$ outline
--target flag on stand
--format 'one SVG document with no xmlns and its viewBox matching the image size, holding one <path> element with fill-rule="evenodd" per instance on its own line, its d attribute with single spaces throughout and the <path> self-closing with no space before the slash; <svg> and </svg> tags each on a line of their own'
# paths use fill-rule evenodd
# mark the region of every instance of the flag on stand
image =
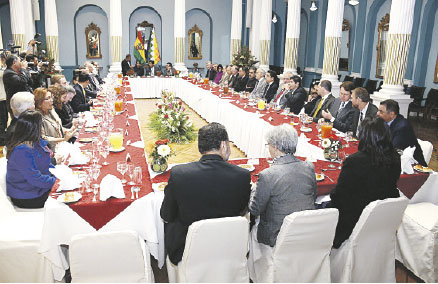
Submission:
<svg viewBox="0 0 438 284">
<path fill-rule="evenodd" d="M 151 38 L 150 43 L 148 60 L 153 60 L 154 62 L 154 64 L 156 64 L 160 61 L 161 61 L 160 55 L 158 47 L 157 39 L 156 38 L 155 30 L 153 27 L 151 34 Z"/>
<path fill-rule="evenodd" d="M 134 53 L 133 51 L 134 56 L 140 63 L 141 64 L 145 64 L 146 62 L 145 52 L 144 47 L 143 39 L 141 31 L 137 31 L 137 37 L 134 46 Z"/>
</svg>

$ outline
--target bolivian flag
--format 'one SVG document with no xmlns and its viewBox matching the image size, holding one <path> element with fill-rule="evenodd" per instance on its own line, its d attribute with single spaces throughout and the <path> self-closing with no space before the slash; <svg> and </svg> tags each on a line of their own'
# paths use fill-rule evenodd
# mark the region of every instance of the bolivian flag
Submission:
<svg viewBox="0 0 438 284">
<path fill-rule="evenodd" d="M 134 57 L 141 63 L 139 64 L 144 64 L 146 63 L 146 59 L 145 54 L 144 45 L 141 31 L 137 31 L 137 37 L 134 46 L 134 53 L 133 51 Z"/>
<path fill-rule="evenodd" d="M 157 39 L 156 38 L 155 29 L 153 28 L 152 30 L 150 43 L 148 60 L 154 60 L 154 64 L 156 64 L 160 61 L 161 61 L 160 55 L 158 47 Z"/>
</svg>

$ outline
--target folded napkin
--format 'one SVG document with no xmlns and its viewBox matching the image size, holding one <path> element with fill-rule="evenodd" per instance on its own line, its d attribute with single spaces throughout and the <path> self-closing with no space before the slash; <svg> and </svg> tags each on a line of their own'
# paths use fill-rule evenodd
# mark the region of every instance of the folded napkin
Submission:
<svg viewBox="0 0 438 284">
<path fill-rule="evenodd" d="M 78 143 L 73 144 L 66 142 L 61 142 L 56 145 L 56 150 L 55 148 L 56 155 L 62 156 L 64 161 L 67 157 L 69 157 L 68 161 L 70 166 L 71 165 L 80 165 L 88 163 L 89 159 L 89 157 L 85 155 L 81 152 L 80 147 L 82 147 L 83 146 Z"/>
<path fill-rule="evenodd" d="M 59 185 L 57 192 L 69 190 L 72 190 L 81 186 L 81 183 L 79 177 L 73 173 L 72 169 L 71 169 L 67 166 L 63 164 L 59 165 L 56 165 L 55 168 L 51 168 L 49 169 L 50 171 L 56 178 L 60 180 Z"/>
<path fill-rule="evenodd" d="M 417 162 L 413 157 L 414 152 L 416 148 L 413 146 L 414 147 L 409 147 L 404 150 L 402 155 L 401 156 L 401 173 L 411 174 L 415 173 L 414 172 L 412 165 L 413 164 L 417 164 Z"/>
<path fill-rule="evenodd" d="M 298 144 L 297 144 L 295 156 L 303 157 L 307 159 L 310 162 L 315 162 L 318 160 L 325 160 L 324 157 L 323 149 L 309 143 L 310 139 L 305 136 L 302 132 L 298 139 Z"/>
<path fill-rule="evenodd" d="M 108 198 L 112 197 L 119 198 L 125 198 L 125 194 L 124 192 L 122 183 L 119 178 L 115 177 L 114 175 L 108 174 L 102 180 L 100 184 L 100 200 L 105 202 Z"/>
<path fill-rule="evenodd" d="M 85 127 L 94 127 L 98 125 L 98 121 L 96 120 L 95 120 L 94 116 L 91 112 L 87 111 L 86 113 L 85 111 L 85 121 L 86 119 Z"/>
<path fill-rule="evenodd" d="M 145 146 L 144 147 L 144 142 L 140 140 L 141 141 L 137 141 L 133 143 L 130 143 L 130 146 L 132 146 L 140 148 L 144 148 Z"/>
<path fill-rule="evenodd" d="M 139 120 L 138 119 L 137 113 L 136 115 L 130 116 L 129 119 Z"/>
</svg>

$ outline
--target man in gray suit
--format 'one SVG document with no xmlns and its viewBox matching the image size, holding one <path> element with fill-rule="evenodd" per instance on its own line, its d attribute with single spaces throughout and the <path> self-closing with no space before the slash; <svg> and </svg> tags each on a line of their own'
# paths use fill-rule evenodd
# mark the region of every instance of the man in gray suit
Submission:
<svg viewBox="0 0 438 284">
<path fill-rule="evenodd" d="M 272 102 L 274 102 L 276 107 L 284 108 L 287 101 L 286 96 L 286 94 L 290 91 L 290 87 L 289 83 L 291 82 L 292 73 L 290 72 L 287 72 L 283 73 L 283 78 L 282 83 L 279 87 L 276 94 L 273 99 Z"/>
<path fill-rule="evenodd" d="M 368 92 L 365 88 L 361 87 L 353 89 L 352 96 L 352 103 L 354 107 L 358 108 L 359 111 L 354 114 L 353 119 L 353 135 L 358 136 L 361 122 L 367 117 L 375 117 L 378 111 L 377 107 L 373 104 Z"/>
<path fill-rule="evenodd" d="M 267 84 L 264 77 L 266 72 L 263 69 L 259 68 L 258 68 L 256 72 L 256 77 L 257 81 L 255 87 L 251 93 L 251 97 L 255 97 L 259 98 L 263 95 L 265 88 Z"/>
<path fill-rule="evenodd" d="M 284 218 L 291 213 L 304 210 L 315 209 L 314 204 L 317 193 L 316 189 L 317 187 L 314 165 L 310 162 L 302 161 L 294 156 L 298 140 L 298 136 L 296 130 L 291 125 L 285 124 L 273 128 L 267 133 L 266 138 L 268 144 L 271 157 L 274 158 L 272 166 L 260 172 L 256 187 L 251 194 L 249 209 L 252 216 L 260 216 L 259 226 L 252 229 L 257 231 L 257 238 L 258 242 L 272 247 L 274 246 Z"/>
<path fill-rule="evenodd" d="M 346 81 L 341 84 L 340 91 L 340 97 L 336 98 L 331 108 L 327 111 L 323 110 L 322 115 L 324 119 L 333 122 L 333 127 L 342 132 L 346 132 L 353 131 L 353 118 L 358 111 L 358 109 L 352 106 L 351 97 L 352 90 L 355 88 L 353 82 Z"/>
</svg>

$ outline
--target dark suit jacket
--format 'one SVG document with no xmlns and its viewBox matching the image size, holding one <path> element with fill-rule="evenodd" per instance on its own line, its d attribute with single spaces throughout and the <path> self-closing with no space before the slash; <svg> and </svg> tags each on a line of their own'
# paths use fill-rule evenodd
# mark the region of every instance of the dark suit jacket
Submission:
<svg viewBox="0 0 438 284">
<path fill-rule="evenodd" d="M 317 102 L 319 102 L 319 96 L 316 97 L 309 102 L 307 102 L 304 106 L 304 112 L 308 115 L 310 115 L 312 112 Z"/>
<path fill-rule="evenodd" d="M 230 80 L 229 78 L 229 83 L 228 83 L 230 88 L 235 88 L 235 87 L 237 83 L 238 78 L 238 74 L 234 74 L 236 75 L 231 75 Z"/>
<path fill-rule="evenodd" d="M 300 85 L 295 91 L 287 93 L 286 95 L 286 99 L 287 99 L 286 105 L 290 110 L 290 112 L 297 114 L 300 112 L 304 105 L 307 98 L 307 92 Z"/>
<path fill-rule="evenodd" d="M 372 102 L 369 102 L 368 108 L 364 119 L 367 117 L 375 117 L 377 114 L 378 109 L 377 108 Z M 355 112 L 353 116 L 353 135 L 356 135 L 358 124 L 359 123 L 360 111 L 356 112 Z"/>
<path fill-rule="evenodd" d="M 269 85 L 266 85 L 266 88 L 263 94 L 263 98 L 266 99 L 267 103 L 269 103 L 275 96 L 277 92 L 279 85 L 275 82 L 271 82 L 273 83 Z"/>
<path fill-rule="evenodd" d="M 238 77 L 237 80 L 236 84 L 234 88 L 234 89 L 236 92 L 240 92 L 245 90 L 248 80 L 249 79 L 247 75 L 243 76 L 245 77 Z"/>
<path fill-rule="evenodd" d="M 18 92 L 24 91 L 33 92 L 33 90 L 31 86 L 32 82 L 31 78 L 27 75 L 27 70 L 26 72 L 23 68 L 20 73 L 15 72 L 14 70 L 10 68 L 6 68 L 4 71 L 3 76 L 3 81 L 7 99 L 8 103 L 9 102 L 13 95 Z"/>
<path fill-rule="evenodd" d="M 248 205 L 250 193 L 250 175 L 249 171 L 230 164 L 225 161 L 218 155 L 203 155 L 199 161 L 183 165 L 179 165 L 172 168 L 169 180 L 164 192 L 165 196 L 161 208 L 160 214 L 165 222 L 165 247 L 172 263 L 177 264 L 182 259 L 188 227 L 194 222 L 205 219 L 238 216 L 243 214 Z"/>
<path fill-rule="evenodd" d="M 318 122 L 319 119 L 322 118 L 322 110 L 324 110 L 326 111 L 330 109 L 335 100 L 335 98 L 331 93 L 327 95 L 327 97 L 323 103 L 321 107 L 318 111 L 316 115 L 313 119 L 314 122 Z M 319 97 L 318 101 L 315 104 L 315 106 L 310 115 L 312 118 L 317 109 L 319 103 L 322 98 L 323 97 Z"/>
<path fill-rule="evenodd" d="M 247 92 L 251 93 L 254 89 L 257 82 L 258 82 L 256 78 L 254 76 L 253 78 L 249 78 L 248 80 L 245 88 L 245 92 Z"/>
<path fill-rule="evenodd" d="M 350 100 L 344 107 L 343 109 L 337 110 L 333 113 L 332 114 L 335 119 L 332 126 L 342 132 L 354 131 L 353 130 L 353 120 L 354 116 L 360 111 L 358 109 L 352 106 L 352 102 Z"/>
<path fill-rule="evenodd" d="M 62 108 L 59 109 L 55 107 L 55 110 L 61 120 L 62 124 L 63 127 L 67 128 L 71 128 L 72 126 L 73 118 L 73 114 L 74 112 L 72 108 L 69 103 L 64 103 L 63 105 L 62 103 Z"/>
<path fill-rule="evenodd" d="M 399 193 L 397 189 L 397 182 L 401 173 L 400 156 L 396 153 L 393 154 L 393 163 L 388 167 L 378 167 L 372 164 L 370 156 L 363 152 L 359 151 L 349 156 L 344 162 L 336 187 L 331 191 L 330 196 L 331 200 L 327 207 L 337 208 L 339 211 L 339 217 L 334 240 L 333 247 L 338 248 L 349 237 L 363 210 L 369 203 L 376 200 L 390 198 L 399 197 Z"/>
<path fill-rule="evenodd" d="M 156 65 L 154 66 L 154 70 L 152 74 L 151 69 L 149 66 L 146 66 L 146 70 L 145 75 L 148 76 L 157 76 L 157 72 L 160 71 L 161 73 L 161 67 Z"/>
<path fill-rule="evenodd" d="M 413 129 L 409 122 L 403 116 L 399 114 L 392 122 L 390 126 L 390 129 L 392 137 L 392 141 L 395 148 L 403 150 L 408 147 L 416 146 L 414 154 L 414 159 L 420 164 L 424 166 L 428 166 L 423 156 L 423 152 L 419 144 Z"/>
<path fill-rule="evenodd" d="M 122 72 L 123 76 L 126 76 L 129 69 L 131 68 L 127 60 L 125 59 L 124 59 L 121 64 L 122 68 Z"/>
<path fill-rule="evenodd" d="M 208 78 L 210 82 L 211 81 L 215 81 L 214 80 L 216 76 L 217 71 L 214 70 L 212 66 L 209 70 L 208 68 L 205 78 Z"/>
<path fill-rule="evenodd" d="M 142 66 L 139 67 L 135 66 L 133 70 L 135 71 L 133 72 L 137 75 L 135 76 L 144 76 L 145 72 L 144 71 L 144 67 Z"/>
<path fill-rule="evenodd" d="M 85 111 L 89 111 L 90 109 L 89 99 L 85 96 L 84 95 L 82 90 L 82 86 L 78 84 L 77 84 L 73 86 L 75 87 L 74 88 L 76 92 L 76 93 L 71 102 L 70 103 L 71 107 L 72 106 L 74 112 L 76 113 Z"/>
</svg>

